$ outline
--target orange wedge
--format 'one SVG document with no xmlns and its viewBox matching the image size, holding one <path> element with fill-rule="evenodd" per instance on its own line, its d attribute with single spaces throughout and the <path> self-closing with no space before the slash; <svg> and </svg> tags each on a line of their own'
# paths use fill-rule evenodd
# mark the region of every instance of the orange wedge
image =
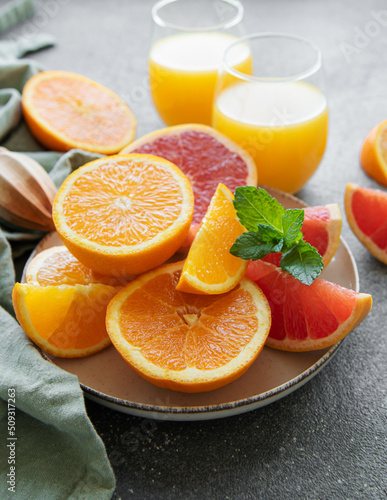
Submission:
<svg viewBox="0 0 387 500">
<path fill-rule="evenodd" d="M 73 148 L 79 148 L 98 153 L 107 154 L 118 153 L 124 146 L 132 141 L 135 135 L 136 120 L 132 112 L 122 99 L 109 89 L 81 75 L 62 71 L 45 71 L 39 73 L 31 78 L 24 87 L 22 97 L 22 107 L 24 116 L 29 127 L 34 136 L 48 149 L 60 151 L 67 151 Z"/>
<path fill-rule="evenodd" d="M 372 178 L 387 187 L 387 119 L 372 129 L 365 140 L 361 152 L 360 159 L 363 170 Z"/>
<path fill-rule="evenodd" d="M 112 342 L 125 361 L 145 379 L 160 387 L 186 392 L 202 392 L 215 389 L 231 382 L 244 373 L 257 357 L 263 347 L 270 328 L 270 308 L 261 290 L 250 280 L 244 279 L 231 291 L 225 294 L 208 296 L 189 294 L 175 290 L 182 268 L 182 262 L 166 265 L 142 275 L 127 285 L 113 298 L 108 307 L 106 325 Z"/>
<path fill-rule="evenodd" d="M 194 202 L 192 190 L 188 179 L 177 167 L 168 161 L 151 155 L 133 154 L 112 156 L 91 162 L 73 172 L 64 182 L 58 192 L 53 204 L 53 218 L 56 229 L 63 242 L 69 250 L 81 263 L 99 273 L 106 275 L 123 276 L 139 274 L 159 265 L 173 255 L 186 239 L 192 219 Z"/>
<path fill-rule="evenodd" d="M 32 341 L 47 353 L 60 357 L 84 357 L 99 351 L 111 343 L 107 334 L 105 324 L 106 309 L 110 300 L 117 293 L 118 288 L 100 284 L 80 285 L 70 286 L 66 285 L 52 286 L 44 286 L 15 283 L 12 296 L 14 309 L 18 320 L 25 332 Z"/>
<path fill-rule="evenodd" d="M 230 249 L 237 238 L 245 231 L 240 223 L 233 205 L 234 196 L 225 185 L 219 184 L 193 242 L 191 246 L 182 271 L 180 279 L 177 285 L 177 289 L 184 292 L 203 294 L 217 294 L 227 292 L 236 286 L 245 274 L 248 262 L 231 254 Z"/>
</svg>

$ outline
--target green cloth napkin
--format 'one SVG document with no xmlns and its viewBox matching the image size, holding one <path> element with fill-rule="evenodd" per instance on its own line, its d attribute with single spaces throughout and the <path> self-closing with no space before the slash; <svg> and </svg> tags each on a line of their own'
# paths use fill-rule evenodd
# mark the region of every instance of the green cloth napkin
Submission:
<svg viewBox="0 0 387 500">
<path fill-rule="evenodd" d="M 14 318 L 11 295 L 16 275 L 20 273 L 26 256 L 45 233 L 0 225 L 0 448 L 0 499 L 42 500 L 85 499 L 100 500 L 111 499 L 115 486 L 115 479 L 103 443 L 97 434 L 86 414 L 83 395 L 77 378 L 43 359 L 24 333 Z M 44 167 L 58 187 L 75 168 L 101 156 L 79 150 L 73 150 L 65 154 L 43 150 L 31 135 L 22 118 L 21 109 L 21 91 L 26 81 L 41 69 L 33 61 L 8 59 L 0 57 L 0 144 L 12 150 L 26 152 Z M 9 6 L 7 12 L 11 25 L 16 22 Z M 4 30 L 5 22 L 0 8 L 0 32 Z M 6 48 L 0 40 L 0 55 Z M 23 1 L 14 2 L 21 9 Z"/>
<path fill-rule="evenodd" d="M 30 16 L 34 13 L 34 4 L 33 0 L 16 0 L 12 1 L 9 1 L 3 5 L 0 9 L 0 34 L 7 31 L 18 23 L 22 20 Z"/>
</svg>

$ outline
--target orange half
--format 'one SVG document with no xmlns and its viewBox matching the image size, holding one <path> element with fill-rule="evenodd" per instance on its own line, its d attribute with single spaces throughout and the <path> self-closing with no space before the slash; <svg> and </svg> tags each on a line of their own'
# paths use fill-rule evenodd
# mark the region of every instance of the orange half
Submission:
<svg viewBox="0 0 387 500">
<path fill-rule="evenodd" d="M 192 219 L 194 202 L 192 190 L 188 179 L 177 167 L 168 161 L 151 155 L 134 154 L 130 155 L 115 155 L 91 162 L 73 172 L 64 182 L 58 192 L 53 204 L 53 218 L 56 229 L 63 242 L 69 250 L 81 263 L 99 273 L 107 275 L 124 276 L 142 273 L 161 264 L 174 254 L 186 239 Z"/>
<path fill-rule="evenodd" d="M 189 294 L 175 290 L 182 268 L 182 262 L 166 265 L 142 275 L 127 285 L 113 298 L 108 307 L 106 323 L 108 332 L 112 342 L 125 361 L 145 379 L 160 387 L 186 392 L 201 392 L 215 389 L 231 382 L 244 373 L 261 352 L 270 328 L 271 318 L 269 305 L 261 290 L 250 280 L 244 279 L 231 291 L 225 294 L 207 296 L 203 295 Z"/>
<path fill-rule="evenodd" d="M 68 250 L 65 246 L 55 246 L 42 251 L 33 258 L 27 267 L 25 279 L 26 283 L 43 286 L 60 285 L 86 285 L 94 283 L 103 284 L 113 286 L 122 286 L 126 284 L 129 278 L 127 280 L 122 277 L 107 276 L 95 272 L 80 263 Z"/>
<path fill-rule="evenodd" d="M 120 97 L 107 88 L 81 75 L 63 71 L 43 71 L 32 77 L 25 85 L 22 96 L 22 110 L 27 123 L 34 136 L 48 149 L 60 151 L 67 151 L 73 148 L 79 148 L 98 153 L 109 154 L 118 153 L 124 146 L 132 141 L 135 135 L 136 125 L 136 120 L 130 109 Z"/>
<path fill-rule="evenodd" d="M 37 285 L 15 283 L 12 296 L 14 309 L 20 325 L 31 340 L 47 353 L 60 357 L 84 357 L 99 351 L 110 344 L 110 340 L 107 334 L 105 324 L 106 309 L 110 300 L 117 293 L 118 288 L 100 284 L 78 285 L 41 286 Z"/>
</svg>

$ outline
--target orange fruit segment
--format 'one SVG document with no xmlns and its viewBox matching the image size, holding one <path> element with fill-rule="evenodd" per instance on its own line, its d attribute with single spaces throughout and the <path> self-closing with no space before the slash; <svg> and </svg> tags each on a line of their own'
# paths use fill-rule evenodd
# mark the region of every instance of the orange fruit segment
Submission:
<svg viewBox="0 0 387 500">
<path fill-rule="evenodd" d="M 227 186 L 233 193 L 237 186 L 249 185 L 256 186 L 258 181 L 257 167 L 251 156 L 241 147 L 221 133 L 211 127 L 195 124 L 185 124 L 164 128 L 151 133 L 137 140 L 125 148 L 121 153 L 141 153 L 157 155 L 170 161 L 179 167 L 189 179 L 193 189 L 195 200 L 195 206 L 193 218 L 192 231 L 187 241 L 187 245 L 191 244 L 197 229 L 206 212 L 217 187 L 220 182 Z"/>
<path fill-rule="evenodd" d="M 174 254 L 186 239 L 191 223 L 194 203 L 192 190 L 188 179 L 176 166 L 164 159 L 149 155 L 133 154 L 131 155 L 115 155 L 91 162 L 73 172 L 64 182 L 58 192 L 53 204 L 53 218 L 56 229 L 63 242 L 72 254 L 84 265 L 101 274 L 119 276 L 139 274 L 161 264 Z"/>
<path fill-rule="evenodd" d="M 346 188 L 345 197 L 345 210 L 348 222 L 355 235 L 373 256 L 385 264 L 387 264 L 387 193 L 382 191 L 368 188 L 363 188 L 353 183 L 349 183 Z"/>
<path fill-rule="evenodd" d="M 132 141 L 135 135 L 136 120 L 132 112 L 122 99 L 109 89 L 81 75 L 63 71 L 44 71 L 32 77 L 24 87 L 22 97 L 22 107 L 24 116 L 29 127 L 34 136 L 48 149 L 60 151 L 67 151 L 73 148 L 78 148 L 102 154 L 113 154 L 118 152 L 127 144 Z"/>
<path fill-rule="evenodd" d="M 52 286 L 44 286 L 15 283 L 12 296 L 14 309 L 18 320 L 25 332 L 32 341 L 47 353 L 59 357 L 84 357 L 99 351 L 111 343 L 107 334 L 105 324 L 106 309 L 110 300 L 117 293 L 118 288 L 100 284 L 80 285 L 70 286 L 66 285 Z"/>
<path fill-rule="evenodd" d="M 387 119 L 372 129 L 365 140 L 361 151 L 360 160 L 363 170 L 372 178 L 387 187 Z"/>
<path fill-rule="evenodd" d="M 363 321 L 370 311 L 372 306 L 372 298 L 369 294 L 358 293 L 322 279 L 317 279 L 309 286 L 302 283 L 273 264 L 260 260 L 249 263 L 246 275 L 258 284 L 266 296 L 271 307 L 272 323 L 269 335 L 266 342 L 267 346 L 286 351 L 308 351 L 322 349 L 330 346 L 341 340 L 350 332 Z"/>
<path fill-rule="evenodd" d="M 342 224 L 342 218 L 339 206 L 336 204 L 329 204 L 324 206 L 313 206 L 304 208 L 304 221 L 302 227 L 302 231 L 304 240 L 316 248 L 322 257 L 325 268 L 332 259 L 336 252 L 340 241 L 341 228 Z M 264 257 L 263 260 L 267 261 L 279 266 L 281 254 L 273 253 Z"/>
<path fill-rule="evenodd" d="M 92 283 L 96 283 L 114 286 L 123 286 L 131 278 L 125 279 L 122 277 L 107 276 L 95 272 L 80 263 L 68 250 L 65 246 L 55 246 L 42 251 L 36 255 L 27 266 L 25 279 L 26 283 L 43 286 L 58 285 L 87 285 Z"/>
<path fill-rule="evenodd" d="M 261 290 L 250 280 L 244 279 L 231 291 L 225 294 L 207 296 L 203 295 L 189 294 L 175 290 L 183 265 L 181 262 L 165 265 L 142 275 L 127 285 L 113 298 L 108 307 L 106 323 L 108 332 L 113 344 L 127 363 L 145 379 L 160 387 L 185 392 L 203 392 L 218 388 L 231 382 L 244 373 L 257 357 L 263 347 L 270 328 L 270 308 Z"/>
<path fill-rule="evenodd" d="M 219 184 L 193 242 L 184 264 L 180 279 L 177 285 L 177 289 L 184 292 L 203 294 L 215 294 L 227 292 L 236 286 L 245 274 L 248 262 L 231 254 L 230 249 L 237 238 L 245 231 L 240 223 L 233 205 L 234 196 L 225 185 Z"/>
</svg>

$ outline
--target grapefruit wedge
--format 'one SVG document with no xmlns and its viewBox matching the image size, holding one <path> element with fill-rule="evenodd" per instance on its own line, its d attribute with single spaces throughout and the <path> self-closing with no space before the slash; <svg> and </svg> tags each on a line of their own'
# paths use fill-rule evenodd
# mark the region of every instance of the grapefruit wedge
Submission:
<svg viewBox="0 0 387 500">
<path fill-rule="evenodd" d="M 361 152 L 360 159 L 363 170 L 371 177 L 385 186 L 387 186 L 387 119 L 376 126 L 370 131 L 365 140 Z"/>
<path fill-rule="evenodd" d="M 322 257 L 324 266 L 325 267 L 329 264 L 336 252 L 340 241 L 341 228 L 342 224 L 342 219 L 340 210 L 338 204 L 330 204 L 323 206 L 313 206 L 304 208 L 304 220 L 302 229 L 304 240 L 316 248 Z M 275 253 L 266 256 L 263 260 L 270 262 L 278 266 L 281 258 L 281 254 Z"/>
<path fill-rule="evenodd" d="M 387 193 L 382 191 L 368 188 L 363 188 L 353 183 L 349 183 L 346 188 L 345 197 L 345 210 L 348 222 L 352 230 L 356 236 L 372 255 L 385 264 L 387 264 Z"/>
<path fill-rule="evenodd" d="M 151 133 L 133 142 L 122 150 L 121 154 L 134 153 L 142 153 L 155 155 L 170 161 L 179 167 L 190 180 L 194 194 L 195 202 L 191 233 L 187 243 L 191 243 L 199 225 L 205 214 L 219 183 L 222 183 L 233 192 L 237 186 L 249 185 L 257 186 L 257 169 L 254 161 L 250 155 L 238 145 L 211 127 L 195 124 L 186 124 L 161 129 Z"/>
<path fill-rule="evenodd" d="M 372 308 L 372 298 L 369 294 L 359 293 L 322 279 L 317 279 L 309 286 L 303 284 L 273 264 L 260 260 L 249 263 L 246 276 L 253 280 L 261 288 L 269 302 L 272 315 L 272 323 L 266 346 L 286 351 L 308 351 L 322 349 L 332 345 L 341 340 L 358 325 L 362 322 Z"/>
</svg>

